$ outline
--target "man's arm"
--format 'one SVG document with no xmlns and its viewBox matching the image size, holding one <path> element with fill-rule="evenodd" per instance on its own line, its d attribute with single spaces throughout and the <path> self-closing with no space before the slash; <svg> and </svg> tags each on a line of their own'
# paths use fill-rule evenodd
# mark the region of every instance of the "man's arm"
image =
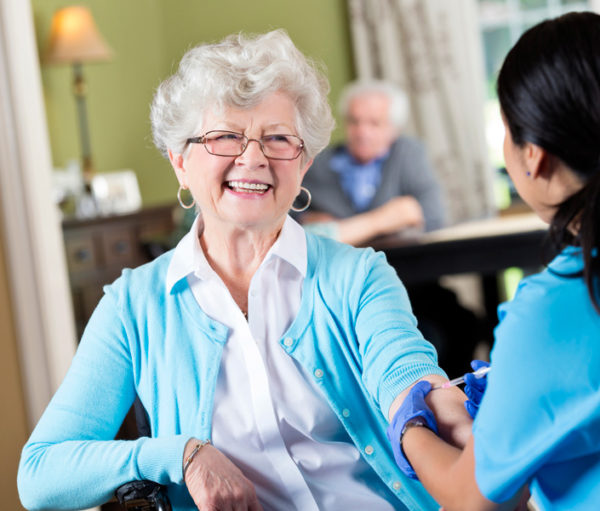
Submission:
<svg viewBox="0 0 600 511">
<path fill-rule="evenodd" d="M 392 199 L 378 208 L 337 221 L 338 239 L 343 242 L 355 245 L 361 245 L 377 237 L 393 233 L 410 228 L 422 230 L 424 219 L 421 207 L 416 199 L 410 196 L 401 196 Z"/>
<path fill-rule="evenodd" d="M 406 229 L 411 228 L 423 230 L 423 215 L 420 205 L 413 197 L 404 196 L 394 198 L 378 208 L 342 219 L 337 219 L 326 213 L 308 212 L 300 218 L 303 225 L 318 224 L 324 227 L 328 227 L 327 232 L 331 233 L 330 236 L 342 242 L 354 245 L 362 245 L 379 236 L 390 234 Z"/>
<path fill-rule="evenodd" d="M 402 195 L 393 196 L 383 204 L 363 213 L 346 216 L 331 214 L 337 208 L 347 209 L 349 200 L 341 197 L 343 193 L 337 179 L 328 168 L 332 152 L 328 151 L 316 158 L 314 163 L 304 180 L 306 185 L 313 193 L 313 206 L 299 217 L 300 222 L 307 225 L 313 223 L 327 223 L 319 232 L 325 232 L 343 242 L 355 245 L 363 245 L 377 237 L 409 229 L 419 230 L 431 230 L 444 226 L 446 215 L 443 193 L 428 159 L 423 144 L 415 139 L 402 137 L 395 145 L 389 159 L 385 164 L 384 175 L 388 172 L 401 172 L 400 182 L 395 181 L 391 185 L 395 192 L 401 192 Z M 385 176 L 381 186 L 387 186 Z"/>
</svg>

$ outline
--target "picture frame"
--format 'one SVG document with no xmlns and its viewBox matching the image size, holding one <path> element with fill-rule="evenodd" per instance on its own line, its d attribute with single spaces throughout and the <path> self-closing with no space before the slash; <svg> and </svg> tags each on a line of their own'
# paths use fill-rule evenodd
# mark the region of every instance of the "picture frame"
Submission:
<svg viewBox="0 0 600 511">
<path fill-rule="evenodd" d="M 106 173 L 99 173 L 94 175 L 91 182 L 91 187 L 92 195 L 95 201 L 98 212 L 101 215 L 126 214 L 140 209 L 142 205 L 141 196 L 137 179 L 135 172 L 129 169 L 125 169 Z"/>
</svg>

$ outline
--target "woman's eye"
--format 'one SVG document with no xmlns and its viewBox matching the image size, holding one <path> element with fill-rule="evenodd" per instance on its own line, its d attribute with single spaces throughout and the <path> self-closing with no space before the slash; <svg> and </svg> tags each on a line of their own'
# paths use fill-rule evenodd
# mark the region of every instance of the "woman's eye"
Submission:
<svg viewBox="0 0 600 511">
<path fill-rule="evenodd" d="M 287 136 L 285 135 L 273 134 L 275 135 L 270 135 L 263 137 L 264 142 L 269 143 L 269 142 L 284 143 L 288 143 L 289 141 Z"/>
<path fill-rule="evenodd" d="M 215 140 L 224 141 L 237 141 L 241 140 L 242 137 L 239 135 L 231 133 L 227 133 L 225 134 L 221 134 L 215 137 Z"/>
</svg>

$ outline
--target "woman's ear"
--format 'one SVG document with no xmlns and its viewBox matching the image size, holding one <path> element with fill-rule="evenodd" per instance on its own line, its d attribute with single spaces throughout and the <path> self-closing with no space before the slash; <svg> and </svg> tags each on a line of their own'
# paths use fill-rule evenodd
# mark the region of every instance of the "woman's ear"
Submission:
<svg viewBox="0 0 600 511">
<path fill-rule="evenodd" d="M 301 168 L 300 172 L 301 176 L 300 174 L 301 179 L 303 179 L 306 173 L 312 164 L 314 160 L 315 159 L 310 159 L 309 161 L 304 164 L 303 168 Z"/>
<path fill-rule="evenodd" d="M 525 162 L 529 176 L 533 178 L 548 176 L 549 171 L 551 171 L 550 162 L 547 151 L 538 145 L 529 142 L 525 144 L 524 155 Z"/>
<path fill-rule="evenodd" d="M 184 160 L 183 155 L 178 153 L 174 153 L 170 150 L 168 150 L 168 154 L 169 160 L 175 172 L 177 178 L 179 182 L 182 186 L 186 186 L 186 171 L 184 167 Z"/>
</svg>

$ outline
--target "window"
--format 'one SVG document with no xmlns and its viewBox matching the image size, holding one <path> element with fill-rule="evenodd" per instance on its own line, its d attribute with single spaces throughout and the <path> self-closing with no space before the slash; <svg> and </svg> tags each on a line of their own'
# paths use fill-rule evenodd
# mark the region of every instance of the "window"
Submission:
<svg viewBox="0 0 600 511">
<path fill-rule="evenodd" d="M 486 136 L 491 164 L 498 169 L 496 203 L 501 210 L 510 204 L 510 191 L 507 187 L 502 150 L 504 128 L 501 120 L 495 86 L 498 71 L 506 54 L 525 30 L 545 19 L 555 17 L 570 11 L 590 10 L 590 0 L 479 0 L 479 17 L 484 55 L 486 80 L 486 101 L 485 112 Z"/>
</svg>

